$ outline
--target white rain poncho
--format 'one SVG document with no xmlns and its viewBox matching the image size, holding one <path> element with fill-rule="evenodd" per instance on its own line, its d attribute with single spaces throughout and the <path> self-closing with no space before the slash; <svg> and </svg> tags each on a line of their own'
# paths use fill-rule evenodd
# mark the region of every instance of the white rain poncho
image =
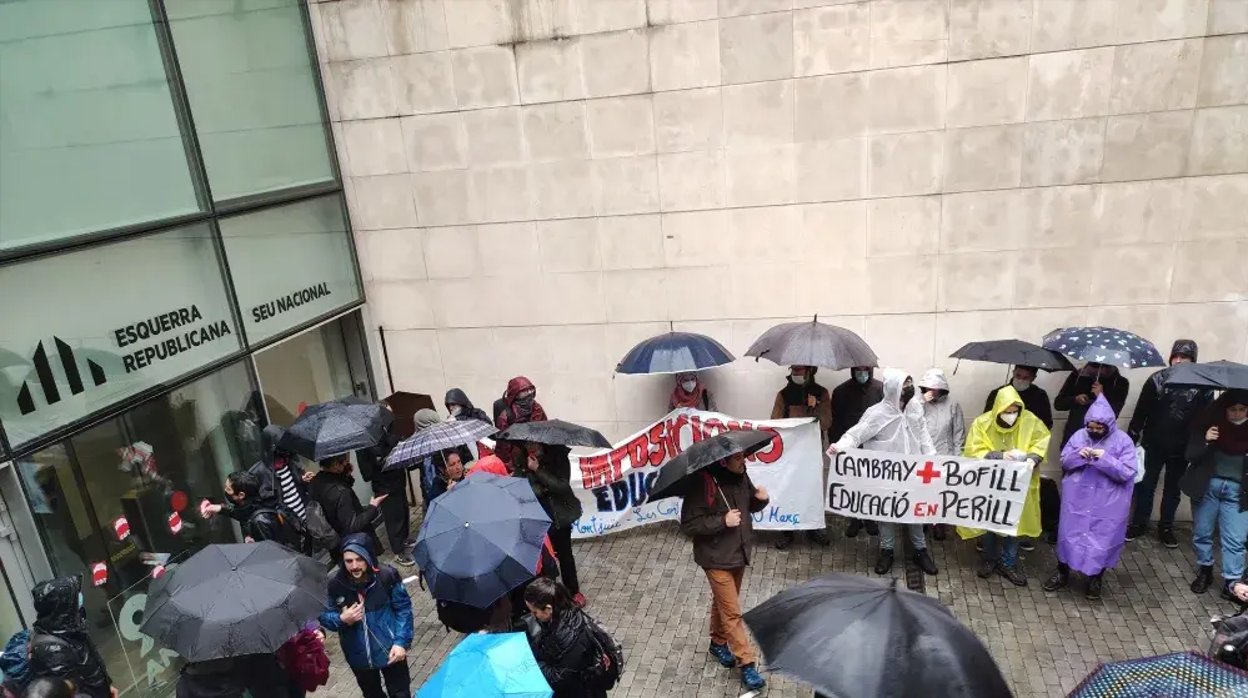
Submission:
<svg viewBox="0 0 1248 698">
<path fill-rule="evenodd" d="M 938 368 L 933 368 L 928 370 L 916 384 L 920 388 L 946 391 L 946 395 L 938 400 L 923 402 L 924 416 L 936 453 L 942 455 L 961 455 L 964 448 L 966 433 L 966 424 L 961 406 L 948 395 L 949 387 L 944 371 Z M 915 398 L 922 400 L 920 395 Z"/>
<path fill-rule="evenodd" d="M 921 398 L 917 395 L 907 403 L 904 414 L 900 406 L 903 385 L 909 376 L 906 372 L 895 369 L 885 369 L 883 373 L 883 400 L 868 408 L 857 425 L 848 430 L 836 445 L 837 450 L 856 448 L 878 451 L 933 456 L 936 452 L 926 426 Z"/>
</svg>

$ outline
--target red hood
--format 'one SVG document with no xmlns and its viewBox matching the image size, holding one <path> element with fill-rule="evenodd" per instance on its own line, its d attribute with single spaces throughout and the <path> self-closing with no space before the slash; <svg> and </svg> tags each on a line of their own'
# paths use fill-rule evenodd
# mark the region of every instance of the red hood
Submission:
<svg viewBox="0 0 1248 698">
<path fill-rule="evenodd" d="M 496 456 L 488 456 L 479 460 L 470 468 L 470 473 L 483 472 L 505 477 L 511 474 L 506 466 L 501 459 Z"/>
<path fill-rule="evenodd" d="M 530 389 L 535 389 L 534 384 L 527 377 L 521 376 L 517 376 L 509 381 L 505 395 L 506 400 L 509 404 L 513 403 L 521 392 Z"/>
</svg>

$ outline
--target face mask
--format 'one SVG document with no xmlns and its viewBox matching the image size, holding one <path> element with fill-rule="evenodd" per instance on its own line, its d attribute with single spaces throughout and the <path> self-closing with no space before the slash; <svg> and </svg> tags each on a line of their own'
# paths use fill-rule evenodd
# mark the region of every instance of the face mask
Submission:
<svg viewBox="0 0 1248 698">
<path fill-rule="evenodd" d="M 449 412 L 451 416 L 456 417 L 460 415 L 462 411 L 461 407 L 456 405 L 449 408 Z"/>
<path fill-rule="evenodd" d="M 791 375 L 790 378 L 793 383 L 800 386 L 805 384 L 806 380 L 806 376 L 802 375 Z"/>
<path fill-rule="evenodd" d="M 1012 385 L 1016 391 L 1022 392 L 1027 390 L 1031 387 L 1032 383 L 1031 381 L 1019 379 L 1015 379 L 1012 381 Z"/>
<path fill-rule="evenodd" d="M 902 404 L 908 404 L 915 394 L 915 388 L 913 386 L 903 389 L 901 396 Z"/>
<path fill-rule="evenodd" d="M 1096 439 L 1100 439 L 1106 436 L 1106 431 L 1089 429 L 1087 431 L 1090 438 Z"/>
<path fill-rule="evenodd" d="M 519 397 L 516 400 L 516 404 L 523 408 L 527 408 L 531 407 L 536 396 L 530 395 L 529 396 Z"/>
<path fill-rule="evenodd" d="M 1242 424 L 1248 423 L 1248 417 L 1236 420 L 1232 419 L 1233 420 L 1228 420 L 1232 425 L 1237 426 L 1244 425 Z"/>
<path fill-rule="evenodd" d="M 1017 420 L 1020 413 L 1016 412 L 1012 413 L 1003 413 L 1000 418 L 1002 422 L 1009 426 L 1013 426 Z"/>
<path fill-rule="evenodd" d="M 853 374 L 854 380 L 859 384 L 866 384 L 870 379 L 870 371 L 854 371 Z"/>
<path fill-rule="evenodd" d="M 681 383 L 681 387 L 686 393 L 690 393 L 694 392 L 697 386 L 697 382 L 694 380 L 686 380 Z"/>
</svg>

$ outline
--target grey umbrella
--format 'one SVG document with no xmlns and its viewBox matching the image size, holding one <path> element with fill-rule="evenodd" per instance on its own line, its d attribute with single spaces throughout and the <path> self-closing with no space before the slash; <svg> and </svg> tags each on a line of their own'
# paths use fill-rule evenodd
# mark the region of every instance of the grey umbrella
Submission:
<svg viewBox="0 0 1248 698">
<path fill-rule="evenodd" d="M 810 322 L 785 323 L 769 329 L 752 344 L 746 352 L 747 356 L 766 359 L 783 366 L 813 366 L 840 370 L 857 366 L 878 366 L 878 357 L 865 341 L 855 333 L 842 327 L 818 323 L 817 316 Z"/>
</svg>

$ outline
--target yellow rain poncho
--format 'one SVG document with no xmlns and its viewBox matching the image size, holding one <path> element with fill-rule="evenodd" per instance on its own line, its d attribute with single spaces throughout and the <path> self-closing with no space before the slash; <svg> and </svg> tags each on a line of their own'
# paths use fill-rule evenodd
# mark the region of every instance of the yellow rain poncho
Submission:
<svg viewBox="0 0 1248 698">
<path fill-rule="evenodd" d="M 967 435 L 963 456 L 970 458 L 984 458 L 991 452 L 1005 452 L 1016 450 L 1043 458 L 1047 452 L 1050 438 L 1050 431 L 1037 416 L 1024 408 L 1013 426 L 1006 428 L 999 423 L 998 418 L 1009 406 L 1016 404 L 1023 407 L 1023 402 L 1015 388 L 1007 385 L 998 391 L 991 411 L 980 415 L 972 424 Z M 1042 533 L 1039 490 L 1040 470 L 1038 462 L 1032 475 L 1018 528 L 1018 537 L 1036 537 Z M 964 539 L 974 538 L 985 533 L 980 529 L 957 527 L 958 534 Z"/>
</svg>

